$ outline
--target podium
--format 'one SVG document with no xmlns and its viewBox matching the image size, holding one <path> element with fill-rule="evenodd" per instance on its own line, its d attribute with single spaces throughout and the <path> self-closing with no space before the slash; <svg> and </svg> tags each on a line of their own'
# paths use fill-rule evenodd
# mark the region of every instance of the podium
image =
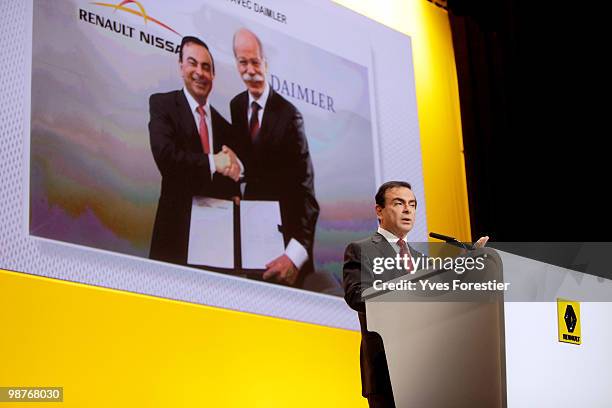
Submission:
<svg viewBox="0 0 612 408">
<path fill-rule="evenodd" d="M 365 301 L 368 330 L 379 333 L 383 340 L 395 402 L 397 408 L 412 407 L 445 408 L 477 407 L 503 408 L 507 406 L 506 398 L 504 320 L 504 306 L 503 291 L 482 293 L 482 295 L 452 291 L 438 291 L 434 294 L 429 291 L 384 291 L 369 288 L 362 293 Z M 452 270 L 420 270 L 395 279 L 389 282 L 409 281 L 421 288 L 421 282 L 451 284 L 455 280 L 465 283 L 491 281 L 503 282 L 501 258 L 493 249 L 484 248 L 471 252 L 472 257 L 483 256 L 485 266 L 482 271 L 474 270 L 459 274 Z"/>
</svg>

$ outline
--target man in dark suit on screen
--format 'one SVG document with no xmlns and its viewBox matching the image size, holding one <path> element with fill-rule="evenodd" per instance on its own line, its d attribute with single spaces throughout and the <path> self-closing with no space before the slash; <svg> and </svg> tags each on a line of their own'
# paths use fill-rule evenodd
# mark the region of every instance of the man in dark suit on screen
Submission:
<svg viewBox="0 0 612 408">
<path fill-rule="evenodd" d="M 161 190 L 151 241 L 150 258 L 180 264 L 187 264 L 192 198 L 196 196 L 227 198 L 239 195 L 238 181 L 241 171 L 241 164 L 231 148 L 231 125 L 209 104 L 208 97 L 212 89 L 215 72 L 213 58 L 206 44 L 196 37 L 183 37 L 179 55 L 179 68 L 184 84 L 183 89 L 166 93 L 155 94 L 150 97 L 150 120 L 149 124 L 150 142 L 153 156 L 162 177 Z"/>
<path fill-rule="evenodd" d="M 393 258 L 398 255 L 404 259 L 404 255 L 412 259 L 422 258 L 423 254 L 419 253 L 407 244 L 407 234 L 415 225 L 417 201 L 410 184 L 403 181 L 389 181 L 380 186 L 375 197 L 375 209 L 379 224 L 377 232 L 370 237 L 349 244 L 345 250 L 343 272 L 343 283 L 346 301 L 351 308 L 357 311 L 362 335 L 360 350 L 360 362 L 362 386 L 362 395 L 367 398 L 370 407 L 382 408 L 395 407 L 383 341 L 379 333 L 367 331 L 366 308 L 362 296 L 363 291 L 372 286 L 375 279 L 390 281 L 414 270 L 414 263 L 408 262 L 407 268 L 402 270 L 385 270 L 382 274 L 375 277 L 372 264 L 374 257 Z M 484 237 L 475 242 L 475 247 L 484 247 L 489 237 Z"/>
<path fill-rule="evenodd" d="M 313 272 L 313 243 L 319 208 L 314 191 L 314 174 L 305 133 L 302 115 L 294 106 L 271 88 L 266 78 L 267 63 L 261 42 L 257 36 L 249 30 L 241 29 L 234 34 L 233 47 L 238 71 L 247 89 L 230 102 L 232 122 L 236 136 L 240 141 L 239 155 L 244 164 L 246 185 L 244 199 L 279 201 L 283 234 L 286 248 L 285 252 L 269 262 L 262 278 L 290 285 L 300 286 L 305 274 Z"/>
</svg>

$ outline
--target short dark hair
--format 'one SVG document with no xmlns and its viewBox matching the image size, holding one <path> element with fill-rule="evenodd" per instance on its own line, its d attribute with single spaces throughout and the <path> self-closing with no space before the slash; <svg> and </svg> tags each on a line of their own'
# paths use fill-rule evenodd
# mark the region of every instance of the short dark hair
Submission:
<svg viewBox="0 0 612 408">
<path fill-rule="evenodd" d="M 214 59 L 211 52 L 210 52 L 209 48 L 205 42 L 198 38 L 193 36 L 186 36 L 182 38 L 179 50 L 179 62 L 182 62 L 183 53 L 183 49 L 185 45 L 192 44 L 196 44 L 201 46 L 205 48 L 209 54 L 211 58 L 212 66 L 212 72 L 214 75 L 215 71 Z"/>
<path fill-rule="evenodd" d="M 389 181 L 382 184 L 379 188 L 375 196 L 376 205 L 377 205 L 383 208 L 385 207 L 385 194 L 387 190 L 394 188 L 400 187 L 404 187 L 412 190 L 411 186 L 408 182 L 402 181 Z"/>
</svg>

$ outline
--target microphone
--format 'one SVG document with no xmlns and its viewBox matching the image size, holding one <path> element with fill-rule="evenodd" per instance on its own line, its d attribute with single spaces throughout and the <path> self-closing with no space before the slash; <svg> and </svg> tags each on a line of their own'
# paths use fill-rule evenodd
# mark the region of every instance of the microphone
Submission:
<svg viewBox="0 0 612 408">
<path fill-rule="evenodd" d="M 429 236 L 432 238 L 444 241 L 449 244 L 460 247 L 467 250 L 471 250 L 475 248 L 471 245 L 467 245 L 457 240 L 456 238 L 440 234 L 434 232 L 430 232 Z"/>
</svg>

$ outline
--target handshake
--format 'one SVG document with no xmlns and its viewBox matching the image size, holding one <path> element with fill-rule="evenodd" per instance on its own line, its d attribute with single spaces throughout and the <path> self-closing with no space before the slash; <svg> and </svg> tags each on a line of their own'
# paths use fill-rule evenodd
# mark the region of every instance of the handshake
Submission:
<svg viewBox="0 0 612 408">
<path fill-rule="evenodd" d="M 239 180 L 241 173 L 241 165 L 239 160 L 236 154 L 227 146 L 223 145 L 222 149 L 220 152 L 213 155 L 215 168 L 217 172 L 221 174 L 230 178 L 236 182 Z"/>
</svg>

